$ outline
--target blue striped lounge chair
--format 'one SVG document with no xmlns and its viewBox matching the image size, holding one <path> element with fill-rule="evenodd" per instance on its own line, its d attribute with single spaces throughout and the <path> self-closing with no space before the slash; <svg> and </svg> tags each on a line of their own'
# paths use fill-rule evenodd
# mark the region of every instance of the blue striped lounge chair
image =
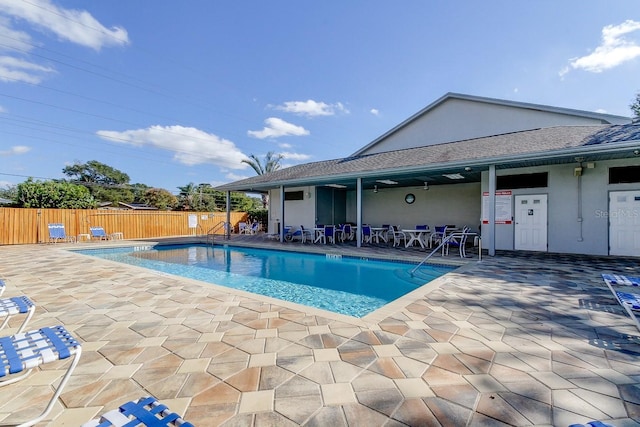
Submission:
<svg viewBox="0 0 640 427">
<path fill-rule="evenodd" d="M 0 387 L 6 386 L 21 380 L 27 376 L 32 369 L 47 363 L 72 358 L 67 370 L 46 407 L 42 413 L 36 417 L 21 424 L 20 427 L 32 426 L 43 420 L 52 409 L 78 363 L 81 355 L 81 346 L 71 334 L 61 325 L 39 329 L 0 338 Z"/>
<path fill-rule="evenodd" d="M 60 223 L 48 223 L 49 237 L 49 241 L 55 243 L 59 241 L 64 242 L 75 242 L 75 236 L 67 236 L 64 224 Z"/>
<path fill-rule="evenodd" d="M 25 318 L 17 332 L 18 333 L 22 332 L 33 315 L 35 311 L 35 305 L 27 296 L 18 296 L 17 297 L 5 298 L 0 299 L 0 318 L 4 318 L 4 320 L 0 326 L 0 330 L 4 328 L 8 323 L 11 317 L 17 314 L 25 314 Z"/>
<path fill-rule="evenodd" d="M 167 406 L 161 403 L 155 397 L 143 397 L 136 401 L 130 401 L 124 404 L 117 409 L 105 413 L 99 418 L 84 423 L 81 427 L 125 427 L 129 426 L 148 427 L 167 427 L 171 426 L 190 427 L 195 427 L 191 423 L 184 421 L 178 414 L 171 412 Z"/>
<path fill-rule="evenodd" d="M 95 227 L 89 227 L 90 232 L 91 236 L 92 239 L 103 240 L 110 240 L 111 236 L 106 233 L 103 227 L 99 227 L 97 226 Z"/>
<path fill-rule="evenodd" d="M 622 275 L 603 274 L 602 277 L 608 287 L 618 302 L 625 310 L 635 324 L 636 328 L 640 331 L 640 321 L 637 317 L 640 316 L 640 293 L 633 293 L 620 290 L 618 286 L 635 287 L 640 287 L 640 277 L 629 277 Z"/>
</svg>

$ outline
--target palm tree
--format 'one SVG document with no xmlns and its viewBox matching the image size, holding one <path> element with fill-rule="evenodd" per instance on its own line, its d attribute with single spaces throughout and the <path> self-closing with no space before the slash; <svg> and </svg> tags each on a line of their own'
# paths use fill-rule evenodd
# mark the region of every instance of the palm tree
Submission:
<svg viewBox="0 0 640 427">
<path fill-rule="evenodd" d="M 259 176 L 265 174 L 281 169 L 280 161 L 282 160 L 283 156 L 270 151 L 265 156 L 263 163 L 258 157 L 253 154 L 249 155 L 249 159 L 244 159 L 240 162 L 250 165 Z M 268 194 L 262 194 L 262 200 L 263 208 L 267 209 L 268 201 Z"/>
</svg>

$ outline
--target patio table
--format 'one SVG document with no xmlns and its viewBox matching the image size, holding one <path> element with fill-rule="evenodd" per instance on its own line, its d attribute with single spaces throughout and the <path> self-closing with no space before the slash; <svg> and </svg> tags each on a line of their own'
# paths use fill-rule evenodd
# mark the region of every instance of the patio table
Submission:
<svg viewBox="0 0 640 427">
<path fill-rule="evenodd" d="M 386 231 L 388 231 L 388 228 L 378 227 L 371 227 L 371 232 L 372 230 L 373 236 L 371 237 L 375 238 L 377 244 L 378 243 L 381 238 L 386 244 L 387 242 Z"/>
<path fill-rule="evenodd" d="M 423 239 L 423 235 L 427 235 L 430 234 L 430 230 L 420 229 L 402 229 L 401 231 L 408 235 L 409 239 L 405 243 L 405 247 L 412 246 L 417 241 L 423 249 L 425 248 Z"/>
</svg>

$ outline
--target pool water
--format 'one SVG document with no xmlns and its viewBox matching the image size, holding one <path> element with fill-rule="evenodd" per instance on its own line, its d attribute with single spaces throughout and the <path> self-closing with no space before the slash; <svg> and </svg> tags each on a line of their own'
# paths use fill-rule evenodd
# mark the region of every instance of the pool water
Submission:
<svg viewBox="0 0 640 427">
<path fill-rule="evenodd" d="M 114 248 L 81 250 L 80 253 L 129 264 L 280 299 L 356 317 L 361 317 L 371 312 L 453 269 L 442 266 L 420 266 L 419 275 L 414 277 L 409 273 L 415 264 L 326 255 L 248 248 L 202 245 L 175 245 L 169 246 Z"/>
</svg>

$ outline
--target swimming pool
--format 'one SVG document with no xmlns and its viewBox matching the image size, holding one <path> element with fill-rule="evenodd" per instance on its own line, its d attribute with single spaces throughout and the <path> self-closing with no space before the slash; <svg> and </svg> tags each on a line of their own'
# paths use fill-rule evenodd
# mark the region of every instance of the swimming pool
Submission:
<svg viewBox="0 0 640 427">
<path fill-rule="evenodd" d="M 323 255 L 250 248 L 202 245 L 190 245 L 90 249 L 77 251 L 85 254 L 229 287 L 352 316 L 361 317 L 438 277 L 450 271 L 454 267 L 436 266 L 421 267 L 419 277 L 413 277 L 408 273 L 416 264 L 363 259 L 330 255 Z"/>
</svg>

